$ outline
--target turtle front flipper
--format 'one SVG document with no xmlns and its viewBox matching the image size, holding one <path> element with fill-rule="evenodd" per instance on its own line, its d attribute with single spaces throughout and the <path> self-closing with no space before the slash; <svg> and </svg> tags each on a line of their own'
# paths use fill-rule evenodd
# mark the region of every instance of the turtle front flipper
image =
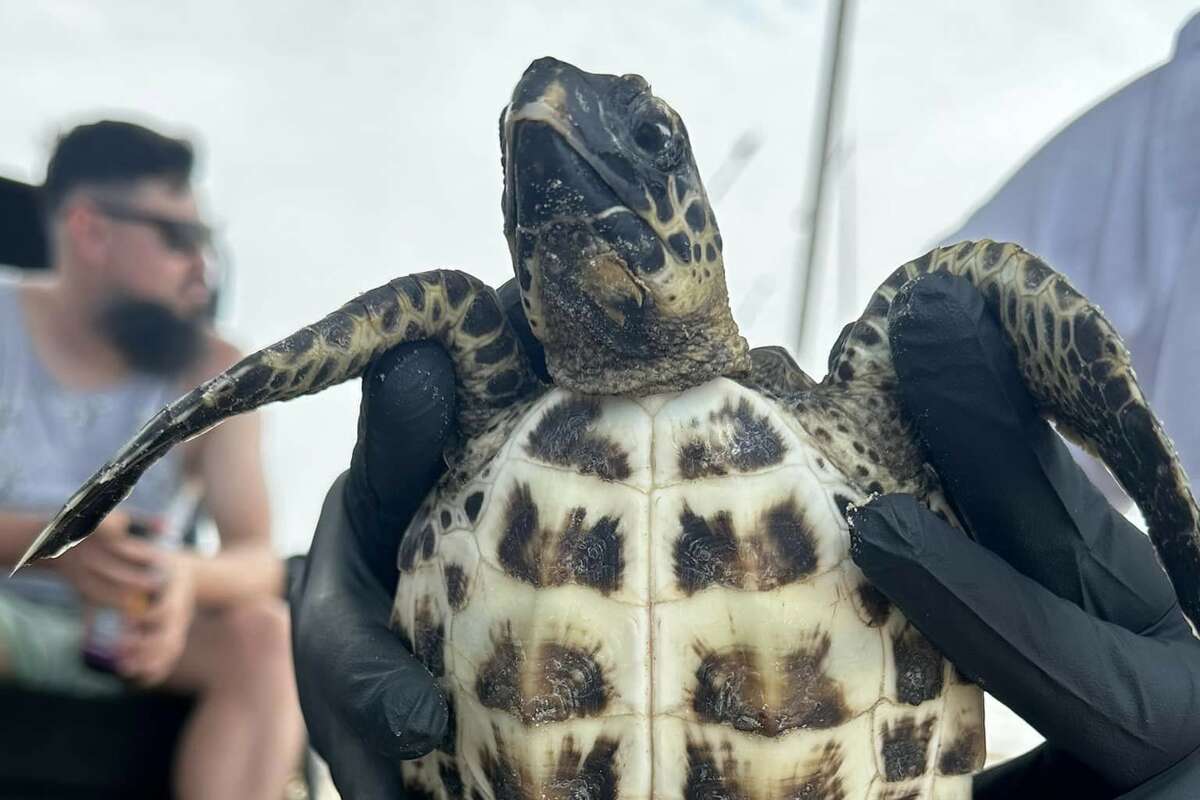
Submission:
<svg viewBox="0 0 1200 800">
<path fill-rule="evenodd" d="M 1054 421 L 1059 431 L 1101 458 L 1145 516 L 1150 536 L 1188 618 L 1200 624 L 1200 512 L 1177 453 L 1139 388 L 1126 346 L 1101 311 L 1071 286 L 1065 277 L 1017 245 L 982 241 L 939 248 L 897 269 L 873 295 L 863 316 L 846 328 L 831 353 L 825 384 L 847 390 L 892 393 L 897 382 L 887 334 L 892 301 L 905 285 L 925 274 L 940 272 L 963 276 L 978 289 L 1014 346 L 1021 373 L 1042 414 Z"/>
<path fill-rule="evenodd" d="M 314 393 L 361 375 L 372 360 L 401 343 L 422 340 L 440 341 L 450 355 L 456 369 L 458 427 L 465 437 L 480 432 L 494 413 L 535 391 L 539 384 L 493 290 L 469 274 L 439 270 L 400 278 L 360 295 L 323 319 L 246 358 L 162 409 L 106 464 L 91 477 L 49 523 L 21 559 L 17 568 L 32 560 L 58 554 L 84 538 L 127 496 L 143 472 L 176 444 L 196 436 L 232 416 L 272 403 Z"/>
</svg>

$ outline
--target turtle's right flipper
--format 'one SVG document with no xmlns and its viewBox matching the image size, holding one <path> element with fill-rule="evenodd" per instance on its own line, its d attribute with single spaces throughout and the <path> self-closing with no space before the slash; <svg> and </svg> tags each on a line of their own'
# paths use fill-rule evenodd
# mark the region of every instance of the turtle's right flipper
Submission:
<svg viewBox="0 0 1200 800">
<path fill-rule="evenodd" d="M 17 568 L 32 560 L 57 555 L 86 536 L 127 496 L 143 472 L 176 444 L 196 436 L 226 419 L 268 404 L 310 394 L 361 375 L 373 359 L 400 343 L 434 339 L 444 345 L 456 367 L 459 427 L 466 437 L 478 432 L 495 411 L 528 395 L 538 384 L 522 349 L 499 304 L 494 291 L 476 279 L 461 272 L 440 270 L 399 278 L 359 296 L 325 318 L 244 359 L 161 410 L 115 456 L 89 479 L 45 528 L 18 563 Z"/>
<path fill-rule="evenodd" d="M 1042 414 L 1053 420 L 1060 431 L 1101 457 L 1144 515 L 1154 545 L 1189 619 L 1200 626 L 1200 512 L 1178 455 L 1138 385 L 1125 344 L 1100 310 L 1071 286 L 1067 279 L 1036 257 L 1014 244 L 978 241 L 939 248 L 897 269 L 873 295 L 864 314 L 848 328 L 831 354 L 826 384 L 871 393 L 892 393 L 897 385 L 888 336 L 893 300 L 911 282 L 932 272 L 962 276 L 977 288 L 1013 346 L 1023 378 Z"/>
</svg>

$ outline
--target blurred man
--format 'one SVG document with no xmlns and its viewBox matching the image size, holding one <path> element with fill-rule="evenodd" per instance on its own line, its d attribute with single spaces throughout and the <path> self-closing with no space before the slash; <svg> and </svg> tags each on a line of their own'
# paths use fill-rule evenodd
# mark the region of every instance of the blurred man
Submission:
<svg viewBox="0 0 1200 800">
<path fill-rule="evenodd" d="M 198 700 L 181 739 L 173 773 L 178 798 L 278 798 L 301 753 L 303 733 L 292 674 L 281 562 L 272 551 L 258 417 L 246 414 L 152 467 L 127 501 L 100 524 L 98 535 L 59 558 L 0 583 L 0 679 L 56 691 L 111 694 L 133 684 L 194 694 Z M 237 361 L 238 351 L 209 331 L 206 313 L 210 300 L 204 257 L 210 230 L 201 222 L 190 182 L 194 156 L 190 144 L 132 124 L 108 121 L 77 127 L 60 140 L 47 168 L 43 199 L 53 275 L 46 283 L 0 281 L 0 565 L 15 563 L 49 517 L 153 412 L 192 386 Z M 187 487 L 202 492 L 223 546 L 209 558 L 176 549 L 179 527 L 171 524 Z M 111 607 L 129 614 L 115 649 L 112 674 L 90 669 L 80 657 L 91 614 Z M 132 521 L 162 528 L 155 539 L 131 537 Z"/>
</svg>

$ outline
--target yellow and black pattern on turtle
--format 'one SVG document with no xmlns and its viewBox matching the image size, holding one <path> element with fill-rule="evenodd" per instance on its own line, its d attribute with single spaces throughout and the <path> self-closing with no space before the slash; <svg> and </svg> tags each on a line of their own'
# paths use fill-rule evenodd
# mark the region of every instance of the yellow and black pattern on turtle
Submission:
<svg viewBox="0 0 1200 800">
<path fill-rule="evenodd" d="M 394 620 L 405 641 L 440 681 L 455 714 L 454 746 L 401 766 L 409 791 L 443 800 L 461 798 L 794 798 L 966 797 L 984 753 L 982 698 L 861 574 L 849 559 L 844 508 L 879 490 L 913 492 L 944 509 L 916 462 L 903 479 L 876 465 L 865 475 L 848 475 L 792 407 L 728 379 L 717 379 L 679 393 L 631 398 L 596 398 L 555 389 L 530 404 L 490 463 L 472 481 L 431 497 L 403 538 Z M 847 425 L 850 450 L 866 434 Z"/>
<path fill-rule="evenodd" d="M 128 444 L 74 495 L 38 538 L 21 561 L 57 554 L 85 536 L 127 496 L 144 470 L 176 444 L 199 434 L 229 417 L 269 404 L 311 394 L 361 375 L 373 359 L 400 343 L 427 340 L 439 341 L 455 361 L 459 427 L 465 437 L 479 435 L 503 410 L 542 390 L 492 289 L 463 271 L 439 270 L 398 278 L 357 297 L 323 319 L 246 358 L 163 409 L 149 421 Z"/>
</svg>

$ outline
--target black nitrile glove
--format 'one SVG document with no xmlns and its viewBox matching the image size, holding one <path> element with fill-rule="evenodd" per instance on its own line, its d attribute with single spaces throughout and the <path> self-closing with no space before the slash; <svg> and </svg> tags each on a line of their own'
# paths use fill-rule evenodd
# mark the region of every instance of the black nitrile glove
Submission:
<svg viewBox="0 0 1200 800">
<path fill-rule="evenodd" d="M 955 665 L 1036 728 L 1048 741 L 1027 755 L 976 776 L 976 798 L 1200 798 L 1200 648 L 1147 538 L 1112 508 L 1075 463 L 1062 441 L 1037 414 L 1020 378 L 1012 351 L 977 291 L 962 278 L 936 274 L 919 281 L 894 301 L 890 338 L 904 403 L 952 502 L 975 542 L 947 525 L 907 495 L 884 496 L 863 507 L 853 521 L 852 554 L 859 567 Z"/>
<path fill-rule="evenodd" d="M 422 756 L 437 746 L 447 734 L 447 709 L 444 697 L 429 672 L 404 647 L 388 623 L 397 581 L 396 553 L 400 537 L 413 514 L 444 470 L 443 450 L 455 434 L 455 382 L 452 362 L 439 344 L 426 342 L 401 345 L 378 359 L 364 374 L 358 436 L 349 471 L 337 479 L 328 493 L 303 573 L 291 582 L 293 645 L 299 696 L 313 746 L 329 764 L 334 782 L 344 797 L 352 800 L 402 797 L 397 762 Z M 505 310 L 526 344 L 535 368 L 545 376 L 540 347 L 529 332 L 514 282 L 498 290 Z"/>
</svg>

